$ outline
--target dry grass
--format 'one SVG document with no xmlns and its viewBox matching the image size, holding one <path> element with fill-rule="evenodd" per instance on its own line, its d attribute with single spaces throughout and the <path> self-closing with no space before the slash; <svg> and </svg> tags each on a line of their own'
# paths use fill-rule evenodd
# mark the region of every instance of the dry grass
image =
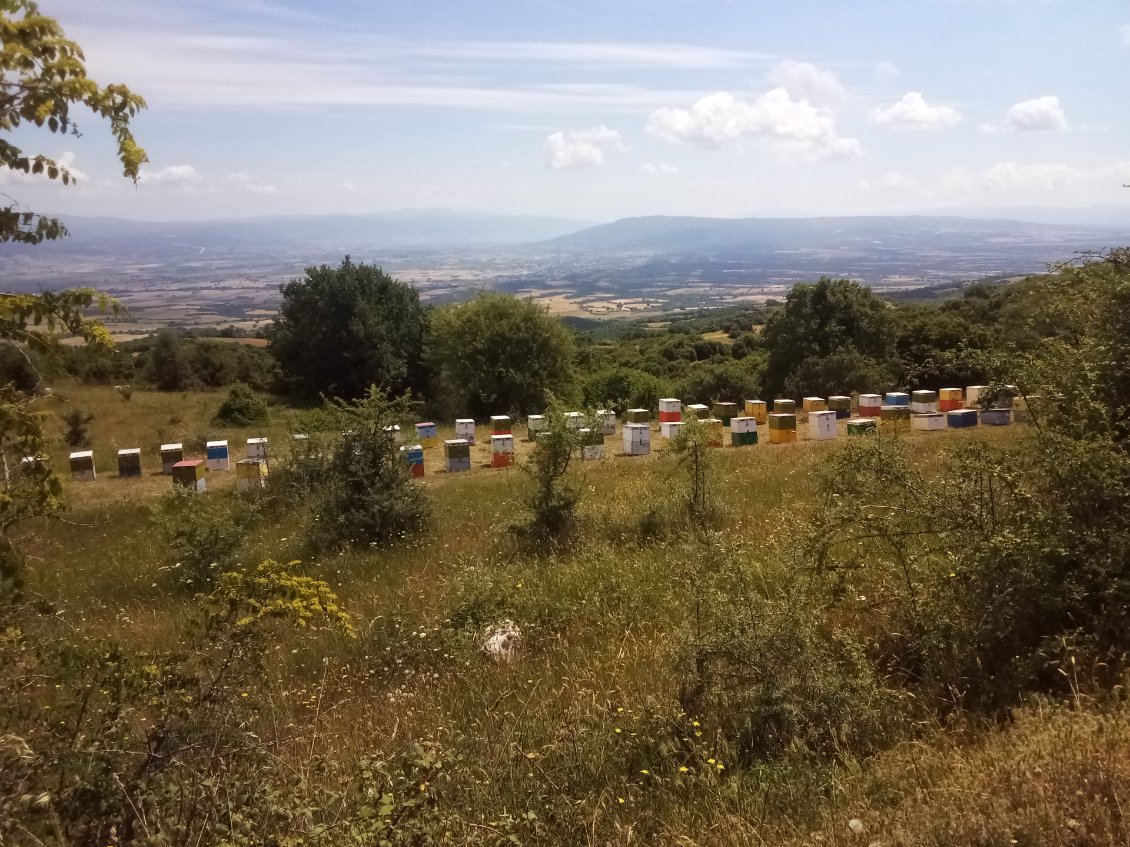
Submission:
<svg viewBox="0 0 1130 847">
<path fill-rule="evenodd" d="M 444 796 L 469 822 L 488 829 L 505 817 L 537 812 L 539 843 L 730 845 L 771 843 L 871 843 L 942 844 L 1008 844 L 1006 830 L 1022 844 L 1113 844 L 1116 806 L 1130 771 L 1130 719 L 1122 712 L 1025 711 L 1012 728 L 967 740 L 942 737 L 854 766 L 801 769 L 787 764 L 744 773 L 716 768 L 722 746 L 696 732 L 677 708 L 677 655 L 697 614 L 698 574 L 718 554 L 771 564 L 811 502 L 819 467 L 843 442 L 803 443 L 717 451 L 714 484 L 722 521 L 716 545 L 707 549 L 689 536 L 642 529 L 649 511 L 676 512 L 682 478 L 671 456 L 618 457 L 576 466 L 584 491 L 581 536 L 571 550 L 551 557 L 516 548 L 508 532 L 526 481 L 518 469 L 436 473 L 439 457 L 430 454 L 424 486 L 434 495 L 435 524 L 396 549 L 316 557 L 301 566 L 329 582 L 357 622 L 358 639 L 327 635 L 302 646 L 279 634 L 265 684 L 264 734 L 303 740 L 290 766 L 302 768 L 315 733 L 318 750 L 344 774 L 363 754 L 393 752 L 428 739 L 464 757 Z M 150 507 L 170 483 L 158 475 L 131 482 L 110 473 L 95 483 L 68 483 L 68 523 L 53 521 L 29 528 L 34 554 L 31 589 L 60 607 L 59 625 L 144 650 L 174 644 L 196 601 L 171 589 L 160 568 L 166 557 L 150 525 Z M 67 400 L 94 411 L 99 464 L 111 463 L 110 445 L 141 444 L 150 461 L 158 443 L 205 431 L 222 394 L 163 395 L 138 391 L 128 404 L 106 389 L 72 389 Z M 301 515 L 279 512 L 248 523 L 245 560 L 300 556 Z M 518 621 L 526 638 L 519 660 L 509 665 L 492 664 L 475 647 L 481 626 L 504 617 Z M 916 456 L 929 467 L 957 439 L 1011 437 L 1007 430 L 913 435 Z M 1097 840 L 1068 840 L 1067 819 L 1078 820 Z M 849 816 L 863 817 L 870 835 L 858 840 L 844 827 Z M 289 430 L 281 410 L 265 433 L 281 442 Z M 231 475 L 212 474 L 208 497 L 236 495 L 217 490 L 231 483 Z M 475 465 L 484 465 L 487 447 L 479 444 Z M 249 433 L 226 431 L 233 446 Z"/>
</svg>

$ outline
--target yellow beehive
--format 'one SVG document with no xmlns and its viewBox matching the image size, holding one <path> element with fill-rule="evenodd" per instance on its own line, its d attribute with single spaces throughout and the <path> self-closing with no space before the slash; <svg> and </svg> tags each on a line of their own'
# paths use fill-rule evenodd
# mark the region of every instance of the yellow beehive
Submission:
<svg viewBox="0 0 1130 847">
<path fill-rule="evenodd" d="M 825 399 L 820 397 L 806 397 L 802 399 L 802 410 L 807 413 L 827 410 L 827 405 Z"/>
<path fill-rule="evenodd" d="M 744 404 L 744 416 L 754 418 L 759 425 L 763 425 L 767 422 L 768 412 L 768 405 L 765 401 L 759 400 L 746 400 Z"/>
<path fill-rule="evenodd" d="M 720 447 L 724 446 L 724 436 L 725 426 L 721 419 L 711 418 L 702 422 L 706 433 L 707 444 L 712 447 Z"/>
<path fill-rule="evenodd" d="M 769 439 L 770 443 L 778 444 L 783 443 L 794 443 L 797 439 L 797 433 L 795 429 L 769 429 Z"/>
</svg>

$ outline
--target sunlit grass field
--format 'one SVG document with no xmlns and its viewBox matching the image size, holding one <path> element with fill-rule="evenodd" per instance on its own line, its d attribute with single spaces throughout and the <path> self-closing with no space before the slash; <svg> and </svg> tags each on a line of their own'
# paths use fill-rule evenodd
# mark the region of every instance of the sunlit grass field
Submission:
<svg viewBox="0 0 1130 847">
<path fill-rule="evenodd" d="M 529 843 L 648 844 L 1009 844 L 1013 834 L 1049 828 L 1050 839 L 1010 843 L 1124 843 L 1126 832 L 1102 814 L 1077 814 L 1110 827 L 1090 840 L 1070 840 L 1068 783 L 1082 778 L 1118 791 L 1130 782 L 1130 719 L 1121 709 L 1108 714 L 1033 706 L 1002 731 L 957 724 L 924 728 L 920 739 L 872 759 L 798 771 L 772 767 L 741 769 L 726 761 L 725 747 L 679 710 L 680 656 L 687 639 L 712 624 L 697 583 L 722 558 L 743 563 L 751 577 L 771 583 L 780 576 L 798 529 L 814 505 L 818 476 L 846 440 L 713 450 L 711 488 L 720 519 L 706 539 L 679 524 L 684 472 L 662 448 L 647 457 L 619 457 L 619 436 L 608 439 L 608 459 L 573 465 L 582 494 L 579 536 L 563 551 L 531 551 L 516 544 L 508 528 L 517 518 L 528 482 L 520 468 L 491 469 L 482 426 L 471 472 L 441 473 L 442 451 L 429 451 L 423 485 L 433 504 L 432 520 L 392 549 L 305 557 L 302 512 L 250 509 L 241 554 L 245 562 L 301 559 L 300 571 L 326 579 L 354 619 L 358 638 L 329 634 L 294 640 L 282 629 L 272 647 L 259 733 L 272 744 L 284 766 L 339 781 L 366 755 L 390 756 L 423 741 L 460 756 L 436 789 L 484 834 L 503 838 L 520 821 Z M 174 586 L 153 514 L 172 482 L 160 474 L 156 450 L 160 442 L 229 438 L 234 461 L 247 437 L 263 435 L 284 446 L 294 426 L 290 411 L 276 406 L 269 426 L 239 432 L 209 424 L 223 394 L 136 392 L 128 402 L 109 389 L 77 387 L 59 391 L 67 403 L 91 411 L 98 481 L 65 483 L 69 508 L 61 518 L 28 526 L 30 590 L 57 608 L 57 626 L 140 650 L 174 649 L 199 602 Z M 921 466 L 932 473 L 946 449 L 966 439 L 1009 440 L 1018 428 L 902 434 Z M 477 646 L 483 627 L 509 619 L 522 629 L 523 642 L 513 663 L 492 662 Z M 141 481 L 117 478 L 115 451 L 142 446 L 145 473 Z M 206 498 L 235 498 L 234 472 L 209 474 Z M 68 450 L 59 446 L 50 457 L 63 470 Z M 936 475 L 936 485 L 960 484 Z M 858 817 L 862 835 L 847 827 Z"/>
</svg>

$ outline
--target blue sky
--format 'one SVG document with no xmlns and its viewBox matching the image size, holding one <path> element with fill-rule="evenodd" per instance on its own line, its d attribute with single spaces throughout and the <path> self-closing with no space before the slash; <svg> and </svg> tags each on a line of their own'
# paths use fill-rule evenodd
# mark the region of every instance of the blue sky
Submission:
<svg viewBox="0 0 1130 847">
<path fill-rule="evenodd" d="M 8 175 L 0 188 L 26 204 L 76 213 L 164 219 L 446 207 L 607 220 L 634 214 L 760 215 L 870 213 L 1130 203 L 1130 113 L 1123 94 L 1130 79 L 1130 5 L 1112 0 L 800 0 L 785 2 L 701 0 L 458 0 L 285 2 L 281 0 L 40 0 L 84 48 L 91 73 L 101 82 L 124 81 L 150 103 L 135 128 L 152 161 L 137 187 L 118 177 L 107 134 L 89 117 L 78 140 L 21 131 L 16 142 L 65 159 L 80 178 L 76 188 L 46 187 Z"/>
</svg>

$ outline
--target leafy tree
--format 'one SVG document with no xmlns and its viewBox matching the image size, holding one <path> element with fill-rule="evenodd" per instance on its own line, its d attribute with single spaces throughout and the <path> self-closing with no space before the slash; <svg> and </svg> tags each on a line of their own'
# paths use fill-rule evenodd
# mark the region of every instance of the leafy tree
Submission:
<svg viewBox="0 0 1130 847">
<path fill-rule="evenodd" d="M 524 502 L 528 518 L 524 523 L 514 525 L 513 530 L 518 534 L 537 543 L 560 543 L 567 540 L 575 525 L 576 511 L 581 495 L 581 488 L 568 482 L 569 469 L 580 444 L 578 432 L 569 428 L 560 404 L 551 398 L 545 412 L 545 424 L 539 435 L 528 460 L 519 466 L 531 481 L 532 487 Z"/>
<path fill-rule="evenodd" d="M 598 371 L 588 376 L 584 381 L 582 388 L 583 402 L 587 407 L 608 409 L 621 414 L 628 408 L 640 408 L 655 409 L 663 387 L 661 381 L 651 374 L 628 367 L 615 367 Z"/>
<path fill-rule="evenodd" d="M 305 278 L 293 280 L 282 287 L 282 298 L 270 348 L 279 365 L 285 386 L 296 396 L 309 402 L 323 395 L 346 399 L 360 399 L 374 385 L 393 395 L 424 386 L 420 358 L 427 320 L 415 288 L 390 277 L 376 266 L 352 263 L 348 255 L 336 269 L 325 265 L 307 268 Z"/>
<path fill-rule="evenodd" d="M 183 343 L 177 333 L 170 330 L 159 332 L 147 359 L 147 375 L 157 389 L 163 391 L 185 391 L 195 384 L 190 362 Z"/>
<path fill-rule="evenodd" d="M 221 426 L 246 427 L 267 422 L 269 415 L 266 403 L 245 383 L 236 383 L 232 387 L 214 417 L 214 423 Z"/>
<path fill-rule="evenodd" d="M 744 361 L 738 362 L 730 359 L 696 363 L 688 369 L 678 385 L 678 396 L 689 402 L 700 402 L 709 404 L 719 401 L 741 402 L 742 400 L 758 396 L 760 392 L 760 375 Z"/>
<path fill-rule="evenodd" d="M 123 85 L 114 84 L 102 87 L 88 77 L 81 48 L 66 37 L 56 20 L 39 14 L 38 5 L 30 0 L 0 0 L 0 131 L 7 135 L 26 122 L 59 134 L 79 134 L 70 116 L 71 106 L 83 106 L 109 122 L 125 177 L 137 181 L 141 165 L 147 161 L 144 150 L 135 143 L 129 124 L 146 103 Z M 62 237 L 67 233 L 60 221 L 22 208 L 11 197 L 8 204 L 0 207 L 0 240 L 33 244 Z M 0 167 L 69 184 L 74 178 L 64 165 L 42 154 L 30 154 L 0 136 Z"/>
<path fill-rule="evenodd" d="M 809 360 L 826 358 L 850 346 L 860 358 L 872 360 L 873 366 L 881 366 L 893 357 L 895 339 L 891 316 L 892 308 L 866 287 L 846 279 L 834 280 L 824 276 L 815 284 L 796 285 L 788 294 L 783 308 L 772 314 L 766 324 L 762 338 L 769 353 L 765 376 L 766 395 L 778 395 L 786 389 L 786 383 L 793 371 Z M 873 387 L 862 384 L 852 384 L 833 387 L 843 393 Z"/>
<path fill-rule="evenodd" d="M 531 301 L 495 293 L 486 293 L 469 302 L 440 309 L 433 314 L 429 344 L 429 359 L 448 402 L 475 416 L 501 412 L 538 413 L 545 407 L 547 393 L 571 401 L 575 393 L 575 376 L 573 364 L 575 346 L 572 333 L 543 307 Z"/>
<path fill-rule="evenodd" d="M 90 441 L 88 428 L 93 419 L 93 415 L 75 407 L 62 416 L 67 429 L 63 437 L 67 445 L 74 448 L 88 446 Z"/>
</svg>

